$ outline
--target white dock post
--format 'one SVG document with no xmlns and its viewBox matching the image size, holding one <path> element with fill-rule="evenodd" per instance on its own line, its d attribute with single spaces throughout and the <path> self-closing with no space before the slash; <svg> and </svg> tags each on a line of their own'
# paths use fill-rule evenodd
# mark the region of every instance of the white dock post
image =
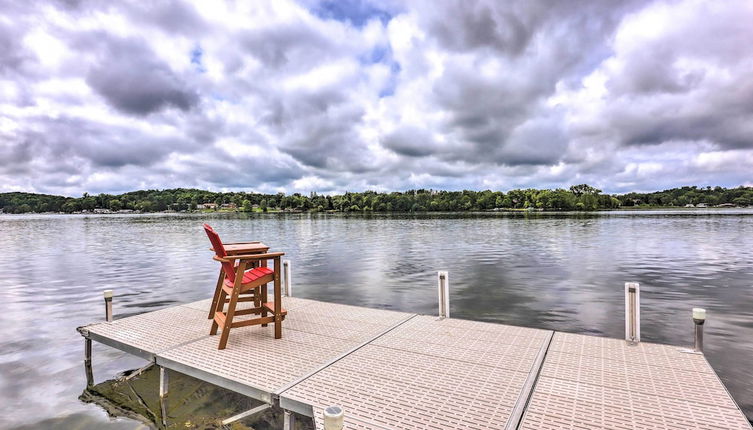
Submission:
<svg viewBox="0 0 753 430">
<path fill-rule="evenodd" d="M 344 426 L 344 413 L 343 409 L 339 406 L 330 406 L 325 408 L 323 412 L 324 422 L 324 430 L 342 430 Z"/>
<path fill-rule="evenodd" d="M 287 297 L 292 297 L 292 288 L 291 269 L 291 265 L 289 260 L 284 260 L 283 262 L 284 288 L 284 295 Z"/>
<path fill-rule="evenodd" d="M 702 353 L 703 351 L 703 324 L 705 323 L 706 315 L 706 310 L 702 308 L 693 308 L 692 312 L 692 316 L 694 324 L 694 351 Z"/>
<path fill-rule="evenodd" d="M 160 404 L 162 419 L 162 424 L 167 427 L 167 408 L 168 382 L 169 382 L 168 377 L 167 371 L 164 367 L 160 366 L 159 396 Z"/>
<path fill-rule="evenodd" d="M 160 366 L 160 376 L 159 395 L 161 399 L 166 397 L 168 394 L 168 383 L 169 383 L 167 371 L 164 367 Z"/>
<path fill-rule="evenodd" d="M 113 290 L 106 290 L 103 292 L 105 304 L 106 318 L 106 322 L 112 322 L 113 320 L 112 302 L 113 298 Z"/>
<path fill-rule="evenodd" d="M 283 430 L 294 430 L 295 421 L 295 417 L 290 411 L 286 410 L 284 410 L 283 425 Z"/>
<path fill-rule="evenodd" d="M 630 345 L 636 345 L 640 340 L 640 290 L 639 283 L 627 282 L 625 285 L 625 338 L 629 346 Z"/>
<path fill-rule="evenodd" d="M 439 313 L 439 318 L 450 318 L 449 303 L 449 277 L 447 271 L 437 271 L 438 285 L 438 291 Z"/>
<path fill-rule="evenodd" d="M 90 387 L 94 385 L 94 382 L 92 366 L 92 342 L 90 338 L 85 338 L 85 369 L 87 381 L 87 387 Z"/>
</svg>

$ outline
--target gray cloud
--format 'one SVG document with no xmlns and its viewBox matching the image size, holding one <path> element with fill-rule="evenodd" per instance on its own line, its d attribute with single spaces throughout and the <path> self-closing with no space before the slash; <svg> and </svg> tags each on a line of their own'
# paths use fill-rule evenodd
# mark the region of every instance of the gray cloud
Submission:
<svg viewBox="0 0 753 430">
<path fill-rule="evenodd" d="M 25 62 L 31 61 L 32 57 L 23 50 L 17 31 L 13 26 L 0 20 L 0 46 L 2 46 L 2 50 L 0 50 L 0 76 L 7 76 L 21 68 Z"/>
<path fill-rule="evenodd" d="M 103 46 L 104 52 L 98 63 L 92 66 L 87 75 L 86 80 L 88 84 L 105 98 L 113 106 L 127 114 L 145 115 L 167 107 L 173 107 L 186 111 L 199 103 L 199 97 L 193 89 L 154 54 L 142 40 L 106 38 L 107 42 Z"/>
<path fill-rule="evenodd" d="M 537 117 L 551 115 L 541 105 L 542 101 L 555 93 L 557 82 L 573 83 L 592 71 L 587 66 L 609 54 L 605 44 L 626 10 L 634 9 L 636 2 L 581 2 L 577 5 L 545 2 L 519 2 L 505 3 L 477 1 L 470 4 L 463 2 L 444 2 L 436 5 L 424 18 L 425 24 L 440 46 L 461 57 L 459 62 L 448 62 L 443 75 L 435 82 L 433 94 L 435 103 L 451 115 L 443 130 L 457 142 L 451 156 L 474 162 L 491 161 L 504 165 L 527 164 L 555 164 L 566 155 L 562 126 L 553 126 L 558 132 L 546 133 L 539 131 L 534 150 L 523 147 L 520 126 L 532 133 L 529 121 L 538 121 Z M 484 74 L 478 68 L 488 61 L 496 62 L 496 72 Z M 511 134 L 517 129 L 517 137 L 511 141 Z"/>
<path fill-rule="evenodd" d="M 0 23 L 0 188 L 68 192 L 123 190 L 143 186 L 194 186 L 259 190 L 328 191 L 429 187 L 453 189 L 528 186 L 563 186 L 589 181 L 609 191 L 653 188 L 649 172 L 673 172 L 678 185 L 691 181 L 736 185 L 750 180 L 748 161 L 753 151 L 753 65 L 746 47 L 753 46 L 752 12 L 735 1 L 712 6 L 694 2 L 608 1 L 518 1 L 378 2 L 228 3 L 206 12 L 204 4 L 172 0 L 110 4 L 85 0 L 55 3 L 55 20 L 30 3 L 5 1 L 0 7 L 7 18 Z M 741 161 L 722 167 L 733 153 Z"/>
<path fill-rule="evenodd" d="M 429 131 L 424 129 L 413 126 L 405 126 L 383 137 L 381 141 L 382 145 L 392 150 L 398 154 L 413 157 L 427 156 L 433 154 L 436 150 L 434 140 Z"/>
<path fill-rule="evenodd" d="M 321 63 L 325 60 L 339 57 L 338 43 L 303 22 L 292 22 L 288 24 L 242 32 L 239 36 L 241 44 L 247 51 L 267 66 L 273 68 L 285 67 L 300 70 L 306 69 L 312 65 Z"/>
<path fill-rule="evenodd" d="M 160 138 L 129 128 L 103 124 L 78 118 L 65 117 L 51 118 L 42 117 L 29 120 L 27 128 L 7 138 L 11 143 L 11 155 L 15 154 L 16 163 L 31 161 L 29 153 L 33 153 L 36 159 L 42 159 L 43 165 L 53 170 L 67 170 L 71 173 L 81 172 L 83 167 L 110 169 L 131 165 L 149 167 L 159 163 L 170 153 L 190 148 L 191 144 L 181 139 Z"/>
</svg>

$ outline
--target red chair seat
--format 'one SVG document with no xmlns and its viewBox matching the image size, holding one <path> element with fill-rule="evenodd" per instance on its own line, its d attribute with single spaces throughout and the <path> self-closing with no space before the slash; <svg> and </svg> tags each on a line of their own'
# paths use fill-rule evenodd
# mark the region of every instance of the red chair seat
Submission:
<svg viewBox="0 0 753 430">
<path fill-rule="evenodd" d="M 255 281 L 260 278 L 266 276 L 274 274 L 273 270 L 267 267 L 259 267 L 245 272 L 243 278 L 242 283 L 245 284 Z M 224 282 L 226 286 L 233 288 L 234 284 L 234 279 L 226 278 Z"/>
</svg>

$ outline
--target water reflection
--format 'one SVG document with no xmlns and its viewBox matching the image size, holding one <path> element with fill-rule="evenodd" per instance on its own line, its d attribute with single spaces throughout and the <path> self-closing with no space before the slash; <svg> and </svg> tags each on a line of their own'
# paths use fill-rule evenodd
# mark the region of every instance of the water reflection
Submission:
<svg viewBox="0 0 753 430">
<path fill-rule="evenodd" d="M 623 284 L 627 281 L 641 282 L 643 340 L 682 345 L 692 344 L 691 307 L 700 306 L 709 310 L 705 343 L 708 359 L 749 416 L 753 416 L 753 371 L 749 364 L 753 348 L 753 211 L 665 211 L 580 214 L 499 214 L 345 215 L 311 214 L 67 216 L 0 216 L 0 300 L 4 305 L 4 323 L 0 327 L 0 428 L 31 424 L 56 417 L 75 417 L 116 427 L 100 410 L 76 401 L 85 382 L 81 366 L 83 343 L 74 327 L 103 319 L 102 289 L 115 289 L 115 317 L 140 313 L 173 304 L 208 298 L 213 290 L 217 270 L 200 223 L 210 222 L 226 240 L 260 240 L 287 254 L 293 265 L 295 295 L 308 298 L 421 313 L 436 313 L 436 270 L 450 270 L 451 313 L 457 317 L 616 337 L 623 336 Z M 115 351 L 95 344 L 94 367 L 98 378 L 108 378 L 119 370 L 141 366 Z"/>
<path fill-rule="evenodd" d="M 261 402 L 252 400 L 244 396 L 178 373 L 170 372 L 170 391 L 165 405 L 166 413 L 164 417 L 158 393 L 159 383 L 159 369 L 154 366 L 137 375 L 131 375 L 127 372 L 115 379 L 108 380 L 86 389 L 79 398 L 82 402 L 94 404 L 102 408 L 113 418 L 126 418 L 140 423 L 150 429 L 171 429 L 186 428 L 208 430 L 212 429 L 253 430 L 268 430 L 282 428 L 283 412 L 279 409 L 271 408 L 251 417 L 236 421 L 227 427 L 223 427 L 222 420 L 261 405 Z M 296 420 L 295 430 L 307 430 L 313 428 L 312 420 Z"/>
</svg>

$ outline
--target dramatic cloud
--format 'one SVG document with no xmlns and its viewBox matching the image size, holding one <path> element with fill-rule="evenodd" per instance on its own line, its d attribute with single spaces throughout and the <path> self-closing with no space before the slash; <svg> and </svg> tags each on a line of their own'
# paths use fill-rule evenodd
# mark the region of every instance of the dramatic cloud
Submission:
<svg viewBox="0 0 753 430">
<path fill-rule="evenodd" d="M 82 1 L 48 3 L 0 2 L 0 191 L 18 190 L 79 195 L 84 192 L 117 192 L 140 188 L 194 187 L 272 192 L 335 192 L 374 189 L 555 187 L 586 182 L 610 192 L 656 189 L 681 185 L 750 185 L 753 168 L 753 6 L 749 1 L 711 2 L 692 0 L 660 1 L 430 1 L 396 2 L 315 0 L 259 2 L 122 1 L 104 2 Z"/>
<path fill-rule="evenodd" d="M 115 40 L 108 43 L 97 64 L 93 64 L 86 77 L 87 84 L 106 99 L 112 105 L 123 112 L 138 115 L 145 115 L 167 107 L 175 107 L 185 111 L 194 106 L 198 101 L 198 96 L 167 65 L 160 61 L 142 40 Z"/>
</svg>

